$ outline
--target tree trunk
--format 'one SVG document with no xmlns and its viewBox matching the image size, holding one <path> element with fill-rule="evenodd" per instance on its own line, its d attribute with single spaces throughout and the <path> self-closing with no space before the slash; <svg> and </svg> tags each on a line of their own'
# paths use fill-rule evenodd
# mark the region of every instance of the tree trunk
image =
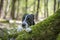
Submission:
<svg viewBox="0 0 60 40">
<path fill-rule="evenodd" d="M 56 11 L 56 0 L 54 0 L 54 14 Z"/>
<path fill-rule="evenodd" d="M 11 13 L 11 18 L 14 19 L 16 18 L 14 17 L 15 15 L 14 16 L 15 12 L 15 4 L 16 0 L 12 0 L 12 4 Z"/>
<path fill-rule="evenodd" d="M 59 1 L 58 3 L 58 10 L 59 8 Z"/>
<path fill-rule="evenodd" d="M 48 11 L 48 0 L 47 1 L 47 18 L 49 16 Z"/>
<path fill-rule="evenodd" d="M 1 18 L 1 13 L 3 6 L 3 1 L 5 0 L 1 0 L 0 3 L 0 16 Z"/>
<path fill-rule="evenodd" d="M 27 9 L 28 5 L 27 7 L 28 3 L 28 0 L 26 0 L 26 8 L 25 13 L 27 13 Z"/>
<path fill-rule="evenodd" d="M 7 12 L 8 0 L 5 1 L 7 1 L 6 3 L 5 10 L 4 14 L 5 12 L 5 14 L 3 18 L 5 19 L 6 18 Z"/>
<path fill-rule="evenodd" d="M 36 0 L 34 0 L 33 12 L 34 14 L 35 12 Z"/>
<path fill-rule="evenodd" d="M 24 32 L 23 30 L 21 33 L 22 33 L 22 34 L 19 34 L 19 36 L 16 38 L 16 40 L 56 40 L 58 36 L 59 33 L 60 33 L 60 18 L 59 17 L 60 17 L 60 10 L 57 11 L 56 14 L 54 14 L 43 21 L 31 27 L 32 30 L 32 32 L 30 31 L 27 33 L 27 31 Z M 23 34 L 25 34 L 23 35 Z M 20 36 L 21 35 L 21 36 Z"/>
<path fill-rule="evenodd" d="M 48 17 L 48 0 L 44 0 L 44 16 L 45 18 Z"/>
<path fill-rule="evenodd" d="M 60 1 L 58 0 L 58 10 L 60 6 Z"/>
<path fill-rule="evenodd" d="M 36 17 L 36 22 L 38 20 L 38 16 L 39 10 L 40 0 L 38 0 L 37 8 Z"/>
<path fill-rule="evenodd" d="M 20 0 L 18 0 L 18 5 L 17 12 L 17 16 L 16 18 L 18 21 L 19 11 Z"/>
</svg>

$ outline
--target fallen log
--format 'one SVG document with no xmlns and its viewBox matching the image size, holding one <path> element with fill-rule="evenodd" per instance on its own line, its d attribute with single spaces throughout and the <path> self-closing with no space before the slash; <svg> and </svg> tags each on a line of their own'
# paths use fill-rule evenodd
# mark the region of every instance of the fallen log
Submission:
<svg viewBox="0 0 60 40">
<path fill-rule="evenodd" d="M 46 19 L 45 20 L 41 22 L 36 24 L 37 25 L 33 25 L 32 28 L 31 26 L 32 32 L 28 33 L 24 31 L 20 32 L 20 33 L 16 39 L 17 40 L 56 40 L 57 37 L 60 32 L 60 8 L 58 11 L 51 16 Z"/>
</svg>

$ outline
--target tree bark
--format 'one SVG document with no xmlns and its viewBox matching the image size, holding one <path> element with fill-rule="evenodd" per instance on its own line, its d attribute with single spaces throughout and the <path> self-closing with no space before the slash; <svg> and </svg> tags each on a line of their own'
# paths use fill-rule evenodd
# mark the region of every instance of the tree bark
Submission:
<svg viewBox="0 0 60 40">
<path fill-rule="evenodd" d="M 37 8 L 36 17 L 36 22 L 38 20 L 39 8 L 40 4 L 40 0 L 38 0 Z"/>
<path fill-rule="evenodd" d="M 60 6 L 60 1 L 58 0 L 58 10 Z"/>
<path fill-rule="evenodd" d="M 29 0 L 26 0 L 26 8 L 25 13 L 27 13 L 28 1 Z"/>
<path fill-rule="evenodd" d="M 0 16 L 1 18 L 1 13 L 3 6 L 3 1 L 5 0 L 1 0 L 0 3 Z"/>
<path fill-rule="evenodd" d="M 7 12 L 8 0 L 5 1 L 7 1 L 6 3 L 5 10 L 4 14 L 5 12 L 5 14 L 3 18 L 5 19 L 6 18 Z"/>
<path fill-rule="evenodd" d="M 18 0 L 18 5 L 17 12 L 17 16 L 16 18 L 18 21 L 19 11 L 20 0 Z"/>
<path fill-rule="evenodd" d="M 56 0 L 54 0 L 54 14 L 56 11 Z"/>
<path fill-rule="evenodd" d="M 48 17 L 48 0 L 44 0 L 44 16 L 45 18 Z"/>
<path fill-rule="evenodd" d="M 14 16 L 15 12 L 15 4 L 16 0 L 12 0 L 12 4 L 11 13 L 11 18 L 14 19 L 16 18 L 14 17 L 15 15 Z"/>
<path fill-rule="evenodd" d="M 35 12 L 36 0 L 34 0 L 33 12 L 34 14 Z"/>
<path fill-rule="evenodd" d="M 47 1 L 47 18 L 49 16 L 48 11 L 48 0 Z"/>
</svg>

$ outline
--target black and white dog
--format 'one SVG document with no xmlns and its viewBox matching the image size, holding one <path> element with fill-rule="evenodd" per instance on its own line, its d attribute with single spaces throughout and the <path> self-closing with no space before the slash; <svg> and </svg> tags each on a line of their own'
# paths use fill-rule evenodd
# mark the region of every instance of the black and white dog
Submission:
<svg viewBox="0 0 60 40">
<path fill-rule="evenodd" d="M 31 31 L 30 26 L 35 24 L 34 19 L 34 15 L 32 14 L 24 14 L 22 18 L 22 27 L 18 28 L 19 30 L 22 29 L 26 29 L 27 32 Z"/>
<path fill-rule="evenodd" d="M 32 14 L 25 14 L 22 19 L 22 27 L 24 28 L 28 28 L 30 26 L 35 24 L 34 19 L 34 15 Z"/>
</svg>

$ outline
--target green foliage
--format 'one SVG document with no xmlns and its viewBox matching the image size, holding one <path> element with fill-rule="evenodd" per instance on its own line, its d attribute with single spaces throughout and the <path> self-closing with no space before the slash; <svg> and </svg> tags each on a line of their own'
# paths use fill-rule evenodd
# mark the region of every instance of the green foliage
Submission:
<svg viewBox="0 0 60 40">
<path fill-rule="evenodd" d="M 30 28 L 32 28 L 32 32 L 30 33 L 24 32 L 24 31 L 20 33 L 18 37 L 17 36 L 16 40 L 56 40 L 57 37 L 60 31 L 60 17 L 59 19 L 60 15 L 60 8 L 56 13 L 49 17 L 43 21 L 39 23 L 38 23 L 35 25 Z M 21 35 L 21 33 L 22 33 L 22 34 Z"/>
<path fill-rule="evenodd" d="M 5 28 L 1 29 L 0 30 L 0 40 L 7 40 L 8 38 L 8 36 L 7 29 Z"/>
</svg>

